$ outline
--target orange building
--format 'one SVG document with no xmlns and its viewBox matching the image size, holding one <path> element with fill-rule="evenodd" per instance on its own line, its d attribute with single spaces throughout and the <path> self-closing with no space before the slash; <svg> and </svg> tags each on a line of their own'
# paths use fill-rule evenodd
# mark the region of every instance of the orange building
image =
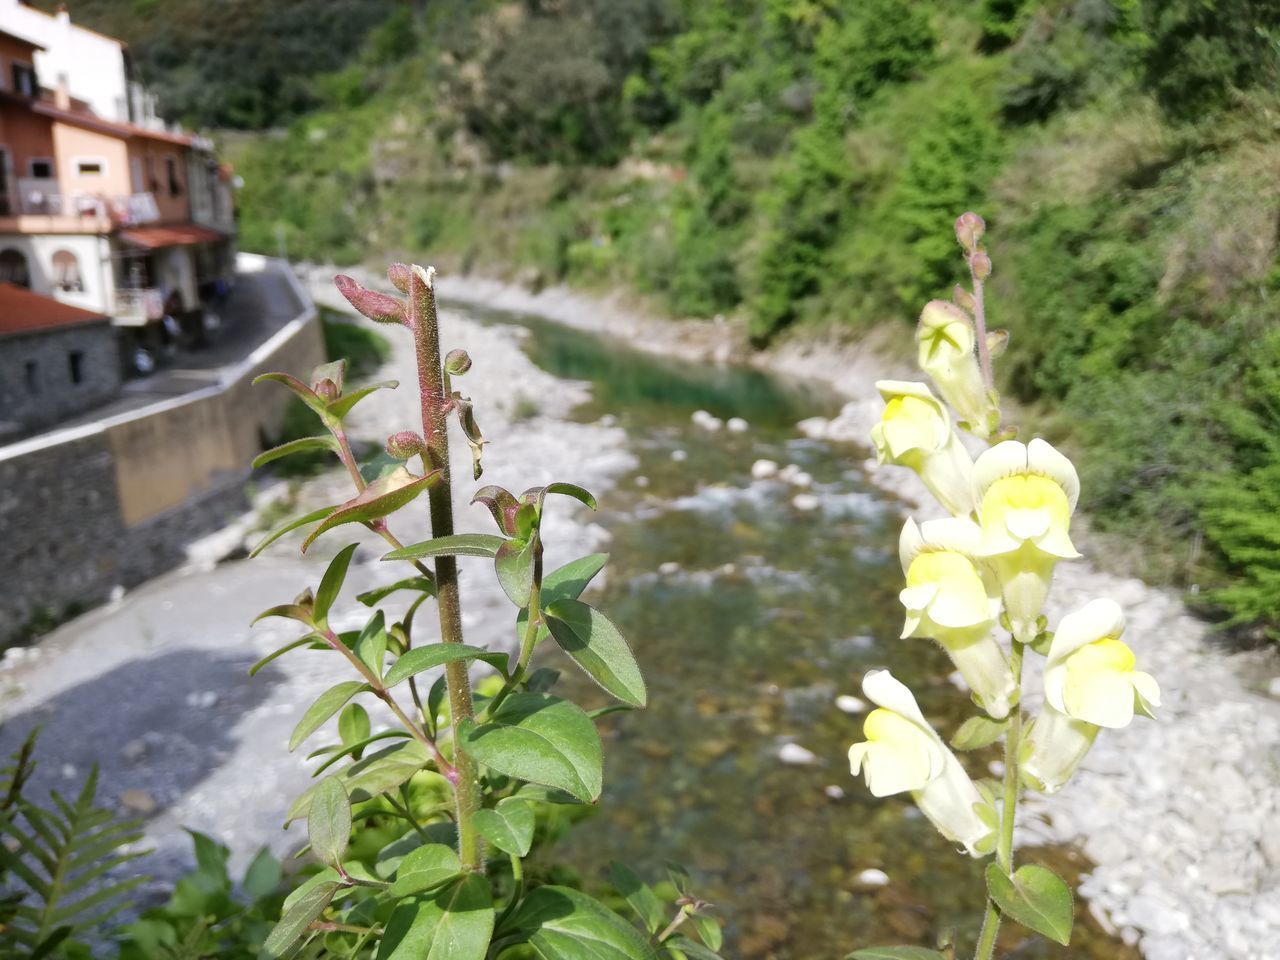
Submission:
<svg viewBox="0 0 1280 960">
<path fill-rule="evenodd" d="M 225 292 L 234 277 L 235 221 L 230 171 L 218 163 L 210 143 L 197 136 L 100 116 L 69 92 L 77 85 L 85 87 L 85 77 L 41 77 L 36 70 L 44 47 L 0 23 L 0 282 L 9 282 L 70 305 L 111 317 L 116 327 L 131 328 L 125 356 L 166 339 L 184 328 L 199 335 L 212 302 Z M 111 82 L 128 87 L 128 77 L 110 77 Z"/>
</svg>

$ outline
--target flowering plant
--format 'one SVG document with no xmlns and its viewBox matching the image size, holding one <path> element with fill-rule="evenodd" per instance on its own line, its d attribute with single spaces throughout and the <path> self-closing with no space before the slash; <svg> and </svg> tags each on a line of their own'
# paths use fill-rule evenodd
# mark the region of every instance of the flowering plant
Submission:
<svg viewBox="0 0 1280 960">
<path fill-rule="evenodd" d="M 267 535 L 254 555 L 290 531 L 309 527 L 303 550 L 331 531 L 366 528 L 391 548 L 382 559 L 403 566 L 401 575 L 354 598 L 370 611 L 362 629 L 339 633 L 334 616 L 357 542 L 338 549 L 316 587 L 259 615 L 297 621 L 300 636 L 262 659 L 251 672 L 296 649 L 323 650 L 353 675 L 325 691 L 303 712 L 289 744 L 296 749 L 336 719 L 337 741 L 315 750 L 317 782 L 292 805 L 288 819 L 305 819 L 315 871 L 285 899 L 283 916 L 262 943 L 262 956 L 464 960 L 506 957 L 716 960 L 722 929 L 690 889 L 688 874 L 673 866 L 666 901 L 622 864 L 612 864 L 610 880 L 638 925 L 579 889 L 555 883 L 546 865 L 531 873 L 525 866 L 555 806 L 596 803 L 603 789 L 603 759 L 597 719 L 619 709 L 645 707 L 646 684 L 627 643 L 607 616 L 579 598 L 609 558 L 595 553 L 544 573 L 543 515 L 558 496 L 596 508 L 592 493 L 562 481 L 514 494 L 496 485 L 481 487 L 474 496 L 492 515 L 498 533 L 457 533 L 454 528 L 449 428 L 453 416 L 472 454 L 472 476 L 480 479 L 484 444 L 471 401 L 452 386 L 473 364 L 463 350 L 441 355 L 433 270 L 394 263 L 387 276 L 403 299 L 336 277 L 339 292 L 367 319 L 407 329 L 416 349 L 421 432 L 405 429 L 387 438 L 385 453 L 362 465 L 353 452 L 343 420 L 364 397 L 393 381 L 347 390 L 342 362 L 323 365 L 305 382 L 282 372 L 260 377 L 289 387 L 317 416 L 326 431 L 264 452 L 254 465 L 305 450 L 330 450 L 344 466 L 354 487 L 351 499 L 290 521 Z M 457 558 L 487 559 L 512 606 L 518 654 L 465 644 Z M 591 713 L 551 692 L 560 674 L 532 666 L 534 651 L 544 641 L 554 643 L 620 704 Z M 433 538 L 405 546 L 392 530 L 393 515 L 421 501 L 427 500 Z M 436 631 L 418 613 L 428 603 L 436 609 Z M 366 703 L 390 724 L 377 727 Z M 488 674 L 473 686 L 472 668 Z"/>
<path fill-rule="evenodd" d="M 1002 423 L 990 362 L 1007 341 L 1006 333 L 986 331 L 984 286 L 993 266 L 982 242 L 986 224 L 970 211 L 956 221 L 956 233 L 969 268 L 973 289 L 956 288 L 953 302 L 934 301 L 924 307 L 916 335 L 919 364 L 943 399 L 922 383 L 883 381 L 877 384 L 886 406 L 871 436 L 879 462 L 912 468 L 950 517 L 919 524 L 908 518 L 900 537 L 900 557 L 906 585 L 899 596 L 905 612 L 902 638 L 931 637 L 947 651 L 982 713 L 964 722 L 950 743 L 956 751 L 974 750 L 1004 740 L 1003 783 L 976 782 L 923 716 L 910 690 L 885 670 L 872 670 L 862 681 L 863 694 L 877 706 L 864 719 L 863 740 L 849 748 L 851 769 L 877 798 L 907 792 L 938 831 L 973 857 L 995 856 L 986 869 L 987 902 L 974 960 L 993 958 L 1001 920 L 1014 921 L 1063 945 L 1069 943 L 1074 913 L 1071 889 L 1054 872 L 1035 864 L 1014 868 L 1013 843 L 1017 803 L 1022 790 L 1054 793 L 1066 784 L 1103 727 L 1120 728 L 1159 705 L 1160 689 L 1151 675 L 1135 669 L 1135 656 L 1123 640 L 1124 614 L 1114 600 L 1098 599 L 1063 617 L 1052 632 L 1043 611 L 1057 563 L 1080 558 L 1069 533 L 1080 490 L 1076 471 L 1070 460 L 1041 438 L 1022 443 Z M 1040 711 L 1029 722 L 1024 717 L 1026 651 L 1044 657 Z M 855 951 L 851 960 L 953 958 L 954 943 L 946 954 L 916 947 L 879 947 Z M 992 445 L 973 460 L 953 427 L 950 407 L 960 428 Z M 1009 634 L 1007 645 L 997 640 L 997 627 Z"/>
</svg>

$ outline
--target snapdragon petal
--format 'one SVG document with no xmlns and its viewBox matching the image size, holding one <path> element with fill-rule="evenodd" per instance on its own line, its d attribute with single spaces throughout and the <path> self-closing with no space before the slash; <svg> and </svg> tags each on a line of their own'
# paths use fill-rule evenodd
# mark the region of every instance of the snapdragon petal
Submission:
<svg viewBox="0 0 1280 960">
<path fill-rule="evenodd" d="M 1028 468 L 1033 472 L 1044 475 L 1056 481 L 1065 492 L 1072 512 L 1076 509 L 1080 490 L 1078 475 L 1074 466 L 1068 458 L 1047 442 L 1040 438 L 1034 438 L 1027 446 Z"/>
<path fill-rule="evenodd" d="M 1062 698 L 1066 708 L 1065 712 L 1074 719 L 1109 728 L 1123 728 L 1132 721 L 1134 714 L 1134 687 L 1129 675 L 1110 671 L 1101 671 L 1083 680 L 1073 681 L 1068 664 L 1068 677 L 1063 689 Z"/>
<path fill-rule="evenodd" d="M 994 445 L 980 455 L 975 462 L 973 474 L 975 489 L 975 500 L 981 502 L 990 486 L 1000 479 L 1025 471 L 1029 462 L 1025 445 L 1015 440 L 1007 440 Z"/>
</svg>

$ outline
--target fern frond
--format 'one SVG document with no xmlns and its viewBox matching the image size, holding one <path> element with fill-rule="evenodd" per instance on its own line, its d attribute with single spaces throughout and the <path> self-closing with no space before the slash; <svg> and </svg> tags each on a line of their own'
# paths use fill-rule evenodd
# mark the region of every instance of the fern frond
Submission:
<svg viewBox="0 0 1280 960">
<path fill-rule="evenodd" d="M 36 955 L 50 955 L 127 905 L 125 896 L 146 878 L 136 877 L 114 882 L 110 874 L 143 854 L 128 848 L 142 839 L 141 820 L 119 820 L 110 810 L 95 805 L 99 773 L 95 765 L 73 801 L 51 790 L 51 806 L 38 806 L 20 792 L 25 766 L 20 761 L 10 783 L 20 784 L 11 809 L 0 808 L 0 873 L 9 872 L 24 895 L 21 902 L 15 905 L 0 935 L 0 947 L 7 940 Z"/>
</svg>

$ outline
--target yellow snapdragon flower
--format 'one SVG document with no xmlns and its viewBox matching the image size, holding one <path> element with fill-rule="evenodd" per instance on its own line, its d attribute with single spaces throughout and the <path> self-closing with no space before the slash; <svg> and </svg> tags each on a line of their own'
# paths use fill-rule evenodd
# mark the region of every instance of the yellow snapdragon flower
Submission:
<svg viewBox="0 0 1280 960">
<path fill-rule="evenodd" d="M 991 560 L 1001 584 L 1006 609 L 1015 638 L 1029 644 L 1038 632 L 1037 624 L 1055 564 L 1060 560 L 1080 557 L 1069 537 L 1069 524 L 1079 496 L 1079 480 L 1071 462 L 1044 440 L 1036 439 L 1027 444 L 1012 440 L 999 443 L 980 455 L 974 466 L 974 496 L 977 503 L 983 537 L 976 553 Z"/>
<path fill-rule="evenodd" d="M 988 389 L 983 379 L 976 353 L 976 331 L 968 315 L 954 303 L 937 300 L 928 303 L 922 311 L 916 333 L 919 366 L 934 382 L 942 396 L 955 411 L 966 429 L 980 437 L 988 438 L 999 423 L 999 411 L 994 391 Z"/>
<path fill-rule="evenodd" d="M 909 791 L 923 814 L 948 839 L 962 844 L 971 856 L 982 856 L 987 850 L 992 830 L 976 811 L 986 803 L 953 754 L 926 721 L 909 689 L 884 670 L 869 671 L 862 683 L 863 694 L 879 708 L 870 712 L 863 723 L 866 740 L 855 744 L 848 750 L 852 775 L 863 774 L 869 791 L 877 798 Z"/>
<path fill-rule="evenodd" d="M 1027 735 L 1032 746 L 1023 768 L 1029 780 L 1044 792 L 1054 792 L 1065 784 L 1090 747 L 1100 728 L 1120 728 L 1129 725 L 1136 712 L 1150 717 L 1160 702 L 1160 689 L 1152 675 L 1136 670 L 1136 657 L 1120 638 L 1126 626 L 1123 611 L 1113 600 L 1099 599 L 1064 617 L 1054 635 L 1044 669 L 1045 708 Z"/>
<path fill-rule="evenodd" d="M 916 471 L 935 498 L 954 516 L 969 516 L 974 510 L 972 475 L 973 461 L 953 430 L 948 410 L 923 383 L 885 380 L 875 384 L 886 404 L 880 421 L 872 429 L 871 435 L 878 462 L 906 466 Z"/>
<path fill-rule="evenodd" d="M 900 535 L 899 554 L 907 585 L 898 595 L 907 613 L 901 637 L 932 637 L 945 649 L 982 708 L 997 720 L 1007 716 L 1015 699 L 1016 686 L 1008 660 L 992 632 L 1000 610 L 999 584 L 987 564 L 975 558 L 982 530 L 970 520 L 959 517 L 927 521 L 919 526 L 909 518 Z"/>
</svg>

